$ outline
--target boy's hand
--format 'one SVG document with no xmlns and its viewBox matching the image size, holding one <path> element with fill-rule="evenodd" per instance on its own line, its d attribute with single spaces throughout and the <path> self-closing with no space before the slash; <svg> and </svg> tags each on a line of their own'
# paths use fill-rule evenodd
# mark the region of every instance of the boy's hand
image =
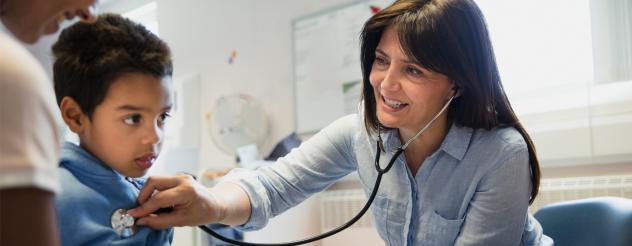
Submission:
<svg viewBox="0 0 632 246">
<path fill-rule="evenodd" d="M 155 176 L 148 178 L 138 197 L 139 207 L 128 211 L 128 214 L 138 219 L 136 225 L 145 225 L 157 229 L 161 229 L 176 226 L 192 226 L 217 222 L 223 219 L 224 210 L 206 187 L 194 180 L 191 176 L 183 174 L 171 177 L 165 177 Z M 155 214 L 158 209 L 173 207 L 172 212 L 167 212 Z"/>
</svg>

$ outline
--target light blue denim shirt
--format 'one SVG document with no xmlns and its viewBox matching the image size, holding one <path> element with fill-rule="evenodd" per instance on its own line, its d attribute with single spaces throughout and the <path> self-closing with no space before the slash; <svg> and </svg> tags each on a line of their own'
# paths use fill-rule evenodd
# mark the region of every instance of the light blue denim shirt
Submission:
<svg viewBox="0 0 632 246">
<path fill-rule="evenodd" d="M 148 227 L 138 227 L 136 233 L 131 237 L 123 238 L 114 231 L 111 224 L 111 215 L 118 209 L 130 209 L 138 206 L 136 199 L 139 193 L 138 187 L 144 185 L 145 180 L 141 178 L 127 180 L 120 174 L 77 145 L 70 143 L 65 143 L 61 151 L 61 158 L 59 166 L 60 178 L 62 188 L 61 193 L 56 198 L 56 212 L 59 231 L 62 245 L 66 246 L 79 245 L 107 245 L 111 246 L 136 245 L 170 245 L 173 237 L 173 229 L 155 230 Z"/>
<path fill-rule="evenodd" d="M 539 245 L 553 244 L 549 237 L 543 236 L 541 226 L 527 211 L 531 187 L 528 153 L 526 143 L 518 131 L 513 128 L 487 130 L 466 128 L 452 125 L 440 148 L 425 160 L 414 177 L 408 169 L 404 155 L 400 155 L 391 170 L 383 176 L 382 183 L 371 209 L 375 225 L 380 235 L 387 245 Z M 361 115 L 349 115 L 334 122 L 272 165 L 253 171 L 235 170 L 226 177 L 226 182 L 236 182 L 245 190 L 251 200 L 252 212 L 248 222 L 240 227 L 245 230 L 262 228 L 269 219 L 292 207 L 312 194 L 323 190 L 337 180 L 354 171 L 358 171 L 361 184 L 367 196 L 371 193 L 377 174 L 374 165 L 376 146 L 376 137 L 367 135 Z M 386 150 L 393 150 L 401 144 L 396 129 L 382 133 Z M 381 161 L 383 168 L 392 156 L 390 152 L 382 155 Z"/>
</svg>

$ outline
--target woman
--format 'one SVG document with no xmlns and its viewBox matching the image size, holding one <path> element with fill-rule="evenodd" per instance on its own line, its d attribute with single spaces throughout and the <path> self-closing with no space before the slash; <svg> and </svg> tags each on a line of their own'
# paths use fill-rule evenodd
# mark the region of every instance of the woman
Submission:
<svg viewBox="0 0 632 246">
<path fill-rule="evenodd" d="M 540 173 L 533 143 L 515 115 L 503 90 L 484 19 L 480 9 L 470 0 L 399 0 L 367 21 L 361 34 L 364 113 L 340 118 L 273 165 L 253 172 L 231 173 L 226 181 L 208 191 L 187 177 L 159 177 L 150 179 L 139 197 L 140 208 L 132 212 L 132 216 L 144 216 L 159 208 L 175 204 L 174 213 L 141 218 L 138 223 L 160 228 L 170 225 L 189 225 L 216 222 L 240 226 L 245 229 L 255 229 L 264 226 L 268 219 L 295 205 L 349 173 L 357 170 L 363 187 L 367 194 L 371 192 L 377 176 L 373 158 L 380 150 L 383 168 L 397 149 L 403 149 L 403 155 L 397 156 L 391 170 L 383 176 L 379 191 L 371 208 L 379 234 L 388 245 L 537 245 L 550 242 L 542 233 L 537 221 L 527 214 L 527 207 L 537 195 Z"/>
</svg>

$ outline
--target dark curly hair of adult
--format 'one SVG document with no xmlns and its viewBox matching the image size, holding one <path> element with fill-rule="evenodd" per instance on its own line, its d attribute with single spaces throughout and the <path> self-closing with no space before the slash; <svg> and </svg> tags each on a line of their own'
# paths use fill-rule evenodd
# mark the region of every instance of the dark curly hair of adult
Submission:
<svg viewBox="0 0 632 246">
<path fill-rule="evenodd" d="M 62 31 L 58 41 L 53 45 L 53 54 L 55 59 L 53 67 L 54 85 L 58 106 L 64 97 L 71 97 L 78 103 L 85 115 L 91 117 L 95 109 L 104 99 L 111 84 L 120 76 L 127 73 L 141 73 L 161 78 L 172 76 L 173 68 L 170 49 L 167 44 L 143 26 L 117 14 L 104 14 L 97 17 L 96 23 L 77 23 Z"/>
</svg>

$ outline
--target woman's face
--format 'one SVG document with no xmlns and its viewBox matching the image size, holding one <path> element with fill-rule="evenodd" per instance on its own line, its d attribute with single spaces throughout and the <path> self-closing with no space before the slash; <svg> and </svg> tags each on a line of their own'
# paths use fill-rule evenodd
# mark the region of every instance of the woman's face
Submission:
<svg viewBox="0 0 632 246">
<path fill-rule="evenodd" d="M 98 0 L 0 0 L 3 1 L 2 5 L 4 14 L 1 17 L 4 24 L 17 38 L 26 43 L 35 43 L 41 36 L 58 32 L 60 23 L 64 20 L 78 17 L 85 21 L 91 22 L 95 20 L 94 13 L 94 6 Z"/>
<path fill-rule="evenodd" d="M 414 132 L 418 131 L 426 125 L 441 109 L 453 94 L 452 87 L 453 83 L 449 80 L 447 76 L 424 68 L 414 62 L 414 59 L 405 55 L 401 47 L 395 28 L 391 26 L 385 29 L 375 52 L 375 59 L 373 63 L 369 79 L 373 88 L 376 101 L 377 116 L 380 123 L 387 127 Z M 442 114 L 438 120 L 445 122 L 446 114 Z"/>
</svg>

